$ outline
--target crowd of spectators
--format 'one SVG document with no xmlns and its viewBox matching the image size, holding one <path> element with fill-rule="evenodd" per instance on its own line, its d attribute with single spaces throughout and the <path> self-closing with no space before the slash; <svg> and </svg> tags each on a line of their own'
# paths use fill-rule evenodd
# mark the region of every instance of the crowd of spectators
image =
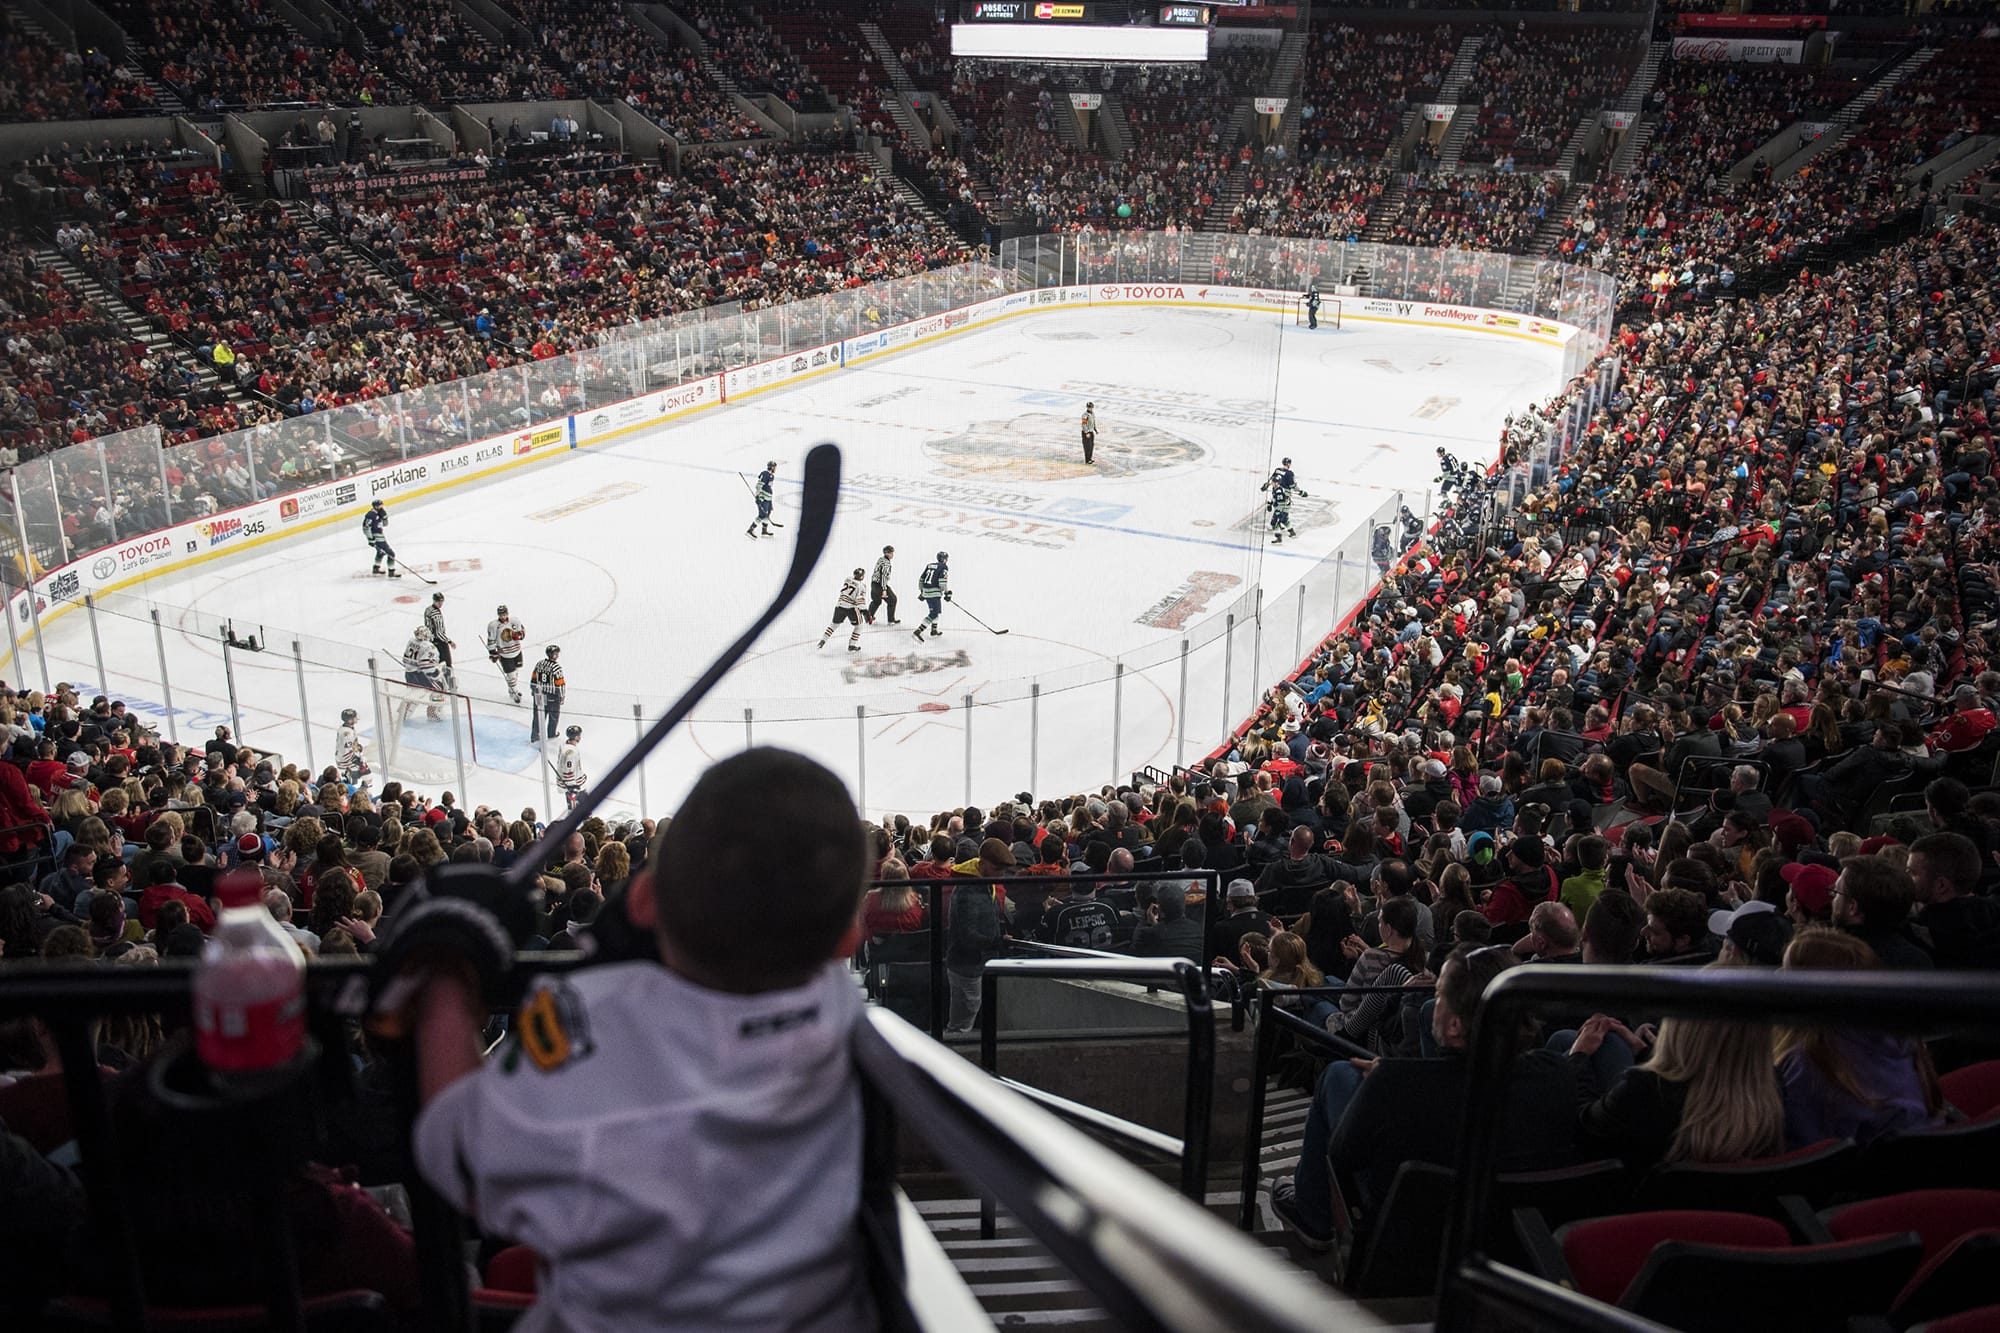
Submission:
<svg viewBox="0 0 2000 1333">
<path fill-rule="evenodd" d="M 1563 179 L 1518 173 L 1487 173 L 1413 175 L 1408 182 L 1403 206 L 1384 239 L 1393 244 L 1486 251 L 1523 252 L 1564 191 Z"/>
<path fill-rule="evenodd" d="M 1335 23 L 1317 28 L 1310 37 L 1300 118 L 1299 155 L 1308 158 L 1323 154 L 1380 160 L 1411 104 L 1433 101 L 1467 32 L 1450 24 L 1402 26 Z"/>
<path fill-rule="evenodd" d="M 751 96 L 773 95 L 797 111 L 822 112 L 832 109 L 825 89 L 759 18 L 727 0 L 684 0 L 675 7 L 698 31 L 707 45 L 707 54 Z"/>
<path fill-rule="evenodd" d="M 104 10 L 138 43 L 144 65 L 197 111 L 212 112 L 307 102 L 367 105 L 401 100 L 379 67 L 361 65 L 345 48 L 322 48 L 307 40 L 284 20 L 267 0 L 208 0 L 182 5 L 151 5 L 139 0 L 108 0 Z"/>
<path fill-rule="evenodd" d="M 700 69 L 695 52 L 682 47 L 670 49 L 620 7 L 584 9 L 557 0 L 521 0 L 514 8 L 527 22 L 575 94 L 625 99 L 682 143 L 711 143 L 762 138 L 766 132 Z"/>
<path fill-rule="evenodd" d="M 378 0 L 359 0 L 342 14 L 358 28 L 383 63 L 415 98 L 434 107 L 459 102 L 559 99 L 568 95 L 561 75 L 538 60 L 535 53 L 498 45 L 465 17 L 451 0 L 397 0 L 387 8 Z"/>
<path fill-rule="evenodd" d="M 159 110 L 152 91 L 129 71 L 115 65 L 103 51 L 94 49 L 83 55 L 63 48 L 23 26 L 11 13 L 0 13 L 0 121 L 36 122 L 151 114 Z"/>
<path fill-rule="evenodd" d="M 1467 87 L 1479 97 L 1478 121 L 1464 150 L 1464 162 L 1492 165 L 1503 171 L 1553 165 L 1583 116 L 1609 106 L 1626 87 L 1646 47 L 1641 36 L 1627 29 L 1535 29 L 1522 22 L 1511 31 L 1492 34 L 1480 50 L 1478 66 Z"/>
<path fill-rule="evenodd" d="M 1359 241 L 1392 174 L 1386 166 L 1364 160 L 1343 161 L 1328 153 L 1291 166 L 1258 164 L 1250 170 L 1243 199 L 1233 208 L 1228 224 L 1230 230 L 1259 234 L 1302 235 Z"/>
</svg>

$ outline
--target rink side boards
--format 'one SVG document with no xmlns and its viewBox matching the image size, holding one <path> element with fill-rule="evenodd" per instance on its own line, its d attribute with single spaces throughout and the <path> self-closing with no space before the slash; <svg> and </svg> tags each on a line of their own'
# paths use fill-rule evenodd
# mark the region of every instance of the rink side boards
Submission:
<svg viewBox="0 0 2000 1333">
<path fill-rule="evenodd" d="M 1023 315 L 1092 306 L 1181 306 L 1289 315 L 1296 292 L 1164 282 L 1040 288 L 997 296 L 836 342 L 731 369 L 627 400 L 403 461 L 113 543 L 45 571 L 33 584 L 43 627 L 80 606 L 85 595 L 106 596 L 152 579 L 341 522 L 355 522 L 373 500 L 404 502 L 568 454 L 676 419 Z M 1410 300 L 1342 297 L 1341 321 L 1459 329 L 1570 349 L 1575 363 L 1587 358 L 1580 327 L 1505 311 Z M 24 649 L 32 652 L 35 621 L 24 589 L 9 597 L 8 612 Z M 12 648 L 0 648 L 0 669 L 11 664 Z"/>
</svg>

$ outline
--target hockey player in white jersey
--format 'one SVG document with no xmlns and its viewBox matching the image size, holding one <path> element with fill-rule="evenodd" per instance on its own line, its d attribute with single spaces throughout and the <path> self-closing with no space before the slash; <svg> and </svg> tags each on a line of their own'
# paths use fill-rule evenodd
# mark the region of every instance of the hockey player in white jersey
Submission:
<svg viewBox="0 0 2000 1333">
<path fill-rule="evenodd" d="M 340 726 L 336 729 L 334 759 L 335 765 L 343 780 L 354 790 L 364 789 L 371 780 L 365 757 L 365 746 L 358 730 L 358 711 L 349 707 L 340 713 Z"/>
<path fill-rule="evenodd" d="M 501 605 L 496 608 L 496 618 L 490 622 L 486 630 L 486 645 L 490 661 L 501 670 L 512 700 L 516 705 L 523 700 L 518 683 L 518 676 L 522 666 L 522 652 L 526 637 L 525 624 L 511 617 L 507 606 Z"/>
<path fill-rule="evenodd" d="M 443 669 L 426 627 L 420 626 L 413 634 L 402 655 L 406 684 L 427 693 L 426 716 L 433 721 L 442 717 L 440 705 L 446 686 L 443 679 Z M 413 698 L 404 704 L 406 710 L 416 704 Z"/>
<path fill-rule="evenodd" d="M 864 588 L 865 571 L 857 566 L 843 585 L 831 620 L 816 647 L 822 650 L 844 620 L 852 625 L 848 647 L 849 652 L 859 652 L 859 634 L 867 598 Z"/>
<path fill-rule="evenodd" d="M 571 725 L 566 729 L 564 743 L 559 749 L 556 768 L 558 784 L 564 794 L 567 808 L 573 806 L 582 793 L 587 782 L 581 758 L 580 743 L 583 732 L 581 726 Z"/>
</svg>

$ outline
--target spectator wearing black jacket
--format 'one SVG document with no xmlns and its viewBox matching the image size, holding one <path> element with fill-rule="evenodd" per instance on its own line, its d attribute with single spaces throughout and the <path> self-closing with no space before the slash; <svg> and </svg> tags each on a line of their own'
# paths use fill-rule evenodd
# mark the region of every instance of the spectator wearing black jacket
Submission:
<svg viewBox="0 0 2000 1333">
<path fill-rule="evenodd" d="M 1935 966 L 1933 957 L 1911 929 L 1910 916 L 1916 900 L 1913 879 L 1904 869 L 1874 855 L 1845 858 L 1833 892 L 1833 920 L 1838 927 L 1869 944 L 1886 968 L 1928 970 Z"/>
<path fill-rule="evenodd" d="M 1957 833 L 1941 832 L 1926 835 L 1911 845 L 1908 870 L 1918 908 L 1914 920 L 1918 935 L 1929 947 L 1937 966 L 1945 968 L 2000 968 L 2000 904 L 1973 892 L 1983 871 L 1978 849 L 1970 840 Z"/>
</svg>

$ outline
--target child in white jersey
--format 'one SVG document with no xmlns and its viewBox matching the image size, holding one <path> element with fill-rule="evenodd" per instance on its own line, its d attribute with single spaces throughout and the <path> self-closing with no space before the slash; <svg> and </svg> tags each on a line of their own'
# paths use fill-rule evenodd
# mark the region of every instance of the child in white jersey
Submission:
<svg viewBox="0 0 2000 1333">
<path fill-rule="evenodd" d="M 835 1333 L 876 1327 L 858 1246 L 862 1115 L 849 1041 L 860 998 L 841 961 L 854 945 L 866 855 L 860 819 L 840 780 L 816 762 L 781 750 L 755 749 L 718 763 L 702 777 L 631 885 L 626 909 L 635 925 L 654 931 L 662 961 L 611 962 L 535 983 L 502 1048 L 482 1064 L 475 1038 L 485 1018 L 464 978 L 439 976 L 425 986 L 416 1025 L 423 1109 L 416 1125 L 416 1159 L 427 1180 L 492 1234 L 530 1246 L 543 1260 L 537 1303 L 519 1326 L 526 1333 L 557 1329 L 741 1330 Z"/>
</svg>

